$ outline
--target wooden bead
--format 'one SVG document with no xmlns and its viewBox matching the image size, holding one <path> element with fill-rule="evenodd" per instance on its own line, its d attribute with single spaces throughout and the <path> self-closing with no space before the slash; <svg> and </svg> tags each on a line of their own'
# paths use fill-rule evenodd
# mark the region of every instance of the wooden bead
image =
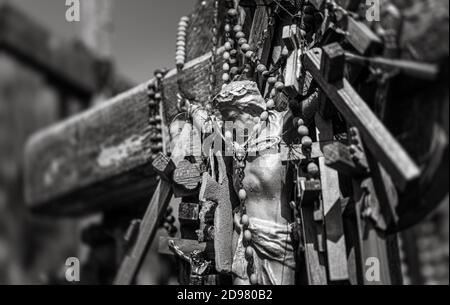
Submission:
<svg viewBox="0 0 450 305">
<path fill-rule="evenodd" d="M 306 136 L 302 138 L 302 144 L 303 148 L 311 148 L 313 143 L 311 138 L 308 136 Z"/>
<path fill-rule="evenodd" d="M 229 61 L 230 65 L 236 65 L 237 63 L 237 59 L 233 58 L 232 57 Z"/>
<path fill-rule="evenodd" d="M 241 219 L 241 224 L 246 228 L 248 227 L 250 223 L 249 224 L 249 219 L 248 215 L 243 215 Z"/>
<path fill-rule="evenodd" d="M 305 123 L 303 119 L 297 118 L 295 122 L 299 127 L 305 125 Z"/>
<path fill-rule="evenodd" d="M 307 170 L 308 174 L 309 174 L 314 177 L 317 177 L 319 174 L 319 168 L 316 163 L 312 162 L 309 165 L 308 163 Z"/>
<path fill-rule="evenodd" d="M 284 85 L 285 84 L 281 82 L 277 82 L 275 85 L 275 89 L 279 92 L 283 91 L 285 87 Z"/>
<path fill-rule="evenodd" d="M 256 274 L 251 274 L 249 280 L 250 280 L 250 284 L 255 286 L 259 284 L 258 277 Z"/>
<path fill-rule="evenodd" d="M 247 43 L 248 42 L 247 39 L 243 38 L 240 38 L 238 42 L 238 43 L 240 46 Z"/>
<path fill-rule="evenodd" d="M 282 50 L 281 57 L 286 58 L 289 56 L 289 50 L 286 48 L 285 48 Z"/>
<path fill-rule="evenodd" d="M 223 68 L 224 71 L 229 71 L 230 69 L 230 65 L 228 63 L 224 63 L 222 68 Z"/>
<path fill-rule="evenodd" d="M 299 136 L 304 137 L 309 136 L 309 130 L 306 126 L 302 125 L 300 127 L 299 125 L 298 132 Z"/>
<path fill-rule="evenodd" d="M 180 21 L 189 22 L 190 20 L 190 18 L 186 16 L 182 16 L 184 17 L 181 17 Z"/>
<path fill-rule="evenodd" d="M 267 108 L 267 109 L 272 110 L 275 108 L 275 101 L 273 99 L 269 99 L 266 104 Z"/>
<path fill-rule="evenodd" d="M 238 40 L 241 39 L 245 39 L 245 34 L 241 31 L 239 32 L 237 32 L 235 36 L 237 40 L 238 38 Z"/>
<path fill-rule="evenodd" d="M 266 71 L 267 71 L 267 69 L 265 65 L 263 64 L 259 64 L 257 67 L 257 71 L 260 73 L 262 73 Z"/>
<path fill-rule="evenodd" d="M 251 48 L 249 44 L 245 43 L 247 44 L 243 44 L 241 47 L 241 49 L 244 53 L 250 51 Z"/>
<path fill-rule="evenodd" d="M 225 60 L 229 60 L 230 58 L 230 53 L 229 52 L 225 52 L 223 53 L 223 57 Z"/>
<path fill-rule="evenodd" d="M 226 51 L 230 51 L 232 48 L 232 46 L 230 42 L 226 42 L 224 45 L 224 47 Z"/>
<path fill-rule="evenodd" d="M 271 86 L 275 85 L 275 84 L 277 81 L 278 80 L 274 77 L 269 77 L 268 80 L 268 84 Z"/>
<path fill-rule="evenodd" d="M 252 240 L 252 234 L 249 230 L 245 230 L 244 233 L 244 241 L 248 243 L 250 243 Z"/>
<path fill-rule="evenodd" d="M 260 116 L 260 120 L 264 122 L 267 121 L 267 120 L 269 116 L 268 112 L 266 111 L 264 111 Z"/>
<path fill-rule="evenodd" d="M 253 260 L 254 256 L 254 251 L 252 247 L 248 246 L 247 248 L 246 246 L 245 253 L 245 257 L 247 261 Z"/>
<path fill-rule="evenodd" d="M 239 192 L 239 198 L 241 201 L 245 201 L 247 198 L 247 194 L 246 190 L 242 189 Z"/>
<path fill-rule="evenodd" d="M 178 25 L 180 27 L 184 27 L 184 28 L 188 27 L 188 23 L 185 21 L 180 21 Z"/>
<path fill-rule="evenodd" d="M 232 9 L 228 10 L 228 15 L 232 17 L 234 17 L 238 15 L 238 11 L 235 9 Z"/>
<path fill-rule="evenodd" d="M 255 53 L 252 51 L 247 51 L 245 55 L 246 58 L 251 59 L 253 58 L 251 57 L 253 57 Z"/>
<path fill-rule="evenodd" d="M 225 32 L 231 32 L 231 25 L 230 24 L 226 24 L 224 28 Z"/>
<path fill-rule="evenodd" d="M 234 49 L 230 50 L 230 54 L 233 58 L 234 57 L 237 55 L 238 51 Z"/>
<path fill-rule="evenodd" d="M 224 82 L 228 82 L 230 79 L 230 75 L 227 73 L 223 73 L 222 78 L 222 79 Z"/>
<path fill-rule="evenodd" d="M 235 25 L 233 29 L 233 30 L 236 34 L 238 32 L 242 32 L 243 29 L 241 25 Z"/>
</svg>

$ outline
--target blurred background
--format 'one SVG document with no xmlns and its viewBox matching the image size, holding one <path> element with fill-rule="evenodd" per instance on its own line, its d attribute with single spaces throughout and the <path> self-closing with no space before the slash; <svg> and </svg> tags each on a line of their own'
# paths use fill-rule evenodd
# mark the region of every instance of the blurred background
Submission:
<svg viewBox="0 0 450 305">
<path fill-rule="evenodd" d="M 81 0 L 81 22 L 67 22 L 66 17 L 66 0 L 0 0 L 0 284 L 45 284 L 55 282 L 64 276 L 63 269 L 66 258 L 73 256 L 82 258 L 89 255 L 80 240 L 81 230 L 91 223 L 98 222 L 98 217 L 82 220 L 60 220 L 32 217 L 25 207 L 22 188 L 22 161 L 24 145 L 28 137 L 35 131 L 86 109 L 114 95 L 152 78 L 154 69 L 172 66 L 177 24 L 180 17 L 190 13 L 194 7 L 196 0 L 132 0 L 124 1 L 102 0 Z M 42 37 L 48 39 L 57 55 L 70 60 L 71 52 L 84 53 L 103 63 L 94 98 L 86 100 L 84 92 L 69 98 L 62 89 L 63 85 L 58 82 L 42 61 L 46 60 L 39 49 Z M 161 280 L 160 274 L 168 271 L 150 271 L 143 275 L 143 283 L 167 283 L 169 275 Z M 151 253 L 149 260 L 153 269 L 160 268 L 159 257 Z M 60 62 L 61 66 L 51 68 L 58 70 L 66 65 L 70 68 L 71 62 Z M 97 278 L 84 279 L 85 282 L 98 283 L 103 281 Z"/>
<path fill-rule="evenodd" d="M 172 67 L 177 24 L 180 17 L 191 12 L 200 1 L 192 0 L 130 0 L 124 1 L 102 0 L 82 0 L 81 22 L 67 23 L 65 16 L 67 7 L 64 0 L 20 0 L 8 1 L 0 0 L 0 284 L 59 284 L 64 275 L 64 265 L 66 258 L 74 256 L 86 259 L 91 255 L 85 245 L 88 241 L 81 242 L 82 231 L 89 225 L 98 222 L 100 216 L 80 220 L 66 219 L 60 220 L 32 217 L 25 207 L 22 188 L 22 160 L 24 145 L 28 137 L 35 131 L 86 109 L 151 78 L 156 68 Z M 413 272 L 418 280 L 425 284 L 448 284 L 449 203 L 447 198 L 440 209 L 421 225 L 411 230 L 414 234 L 404 236 L 414 236 L 416 248 L 404 250 L 416 253 Z M 68 86 L 60 83 L 60 78 L 55 78 L 55 71 L 64 70 L 64 65 L 70 66 L 71 52 L 94 57 L 99 66 L 94 98 L 86 99 L 86 88 L 73 88 L 79 94 L 68 96 L 61 88 Z M 166 258 L 160 257 L 152 251 L 139 281 L 145 284 L 174 284 L 174 263 Z M 45 66 L 45 55 L 38 53 L 42 36 L 49 40 L 51 50 L 65 58 L 69 59 L 49 68 Z M 106 283 L 112 279 L 108 271 L 94 270 L 95 277 L 82 279 L 86 283 Z M 102 261 L 101 257 L 95 258 L 90 257 L 90 261 Z M 85 268 L 100 268 L 94 264 Z M 103 251 L 112 251 L 106 246 Z"/>
</svg>

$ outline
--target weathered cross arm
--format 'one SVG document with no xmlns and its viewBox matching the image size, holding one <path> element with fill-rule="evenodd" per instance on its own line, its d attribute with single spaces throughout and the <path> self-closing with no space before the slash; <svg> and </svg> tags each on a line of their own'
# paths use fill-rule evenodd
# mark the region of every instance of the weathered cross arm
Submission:
<svg viewBox="0 0 450 305">
<path fill-rule="evenodd" d="M 25 154 L 25 188 L 27 204 L 35 211 L 55 215 L 61 214 L 65 215 L 82 214 L 112 208 L 116 205 L 122 205 L 132 203 L 148 203 L 148 199 L 157 184 L 156 175 L 152 168 L 153 155 L 149 125 L 149 99 L 147 95 L 147 82 L 106 102 L 97 107 L 35 134 L 28 142 Z M 208 96 L 208 70 L 210 63 L 210 54 L 206 54 L 186 64 L 180 75 L 173 69 L 164 78 L 164 106 L 168 121 L 177 114 L 177 78 L 181 77 L 184 87 L 196 96 L 204 97 Z M 223 64 L 219 59 L 217 66 Z"/>
<path fill-rule="evenodd" d="M 304 64 L 321 88 L 330 99 L 345 119 L 358 128 L 361 132 L 364 140 L 368 147 L 386 169 L 391 176 L 398 187 L 403 190 L 411 183 L 418 179 L 421 171 L 408 154 L 381 122 L 362 99 L 345 78 L 336 83 L 328 82 L 323 75 L 321 69 L 321 49 L 314 49 L 306 54 L 304 58 Z"/>
<path fill-rule="evenodd" d="M 8 4 L 0 4 L 0 49 L 9 52 L 20 59 L 20 60 L 44 73 L 50 80 L 67 89 L 74 95 L 84 98 L 91 96 L 98 91 L 103 73 L 107 73 L 106 66 L 102 69 L 102 63 L 94 53 L 85 47 L 78 41 L 65 41 L 60 39 L 56 39 L 53 34 L 23 13 L 12 6 Z M 113 75 L 113 80 L 114 84 L 109 84 L 119 90 L 123 87 L 129 88 L 128 83 L 124 78 L 118 75 Z"/>
</svg>

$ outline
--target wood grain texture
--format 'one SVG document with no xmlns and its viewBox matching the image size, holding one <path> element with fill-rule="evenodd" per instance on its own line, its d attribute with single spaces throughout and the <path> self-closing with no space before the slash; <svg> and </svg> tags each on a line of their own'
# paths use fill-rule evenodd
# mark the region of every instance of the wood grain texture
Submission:
<svg viewBox="0 0 450 305">
<path fill-rule="evenodd" d="M 27 201 L 30 207 L 39 212 L 57 214 L 83 214 L 134 202 L 145 200 L 156 186 L 156 176 L 152 166 L 151 138 L 150 134 L 147 89 L 147 84 L 142 84 L 90 110 L 35 134 L 28 142 L 25 154 L 25 191 Z M 181 76 L 183 84 L 197 96 L 206 98 L 208 90 L 208 72 L 210 53 L 186 64 Z M 176 70 L 171 70 L 164 79 L 165 113 L 168 123 L 178 112 L 176 105 L 178 91 Z"/>
<path fill-rule="evenodd" d="M 330 281 L 344 281 L 349 279 L 347 260 L 347 254 L 345 237 L 341 206 L 341 193 L 340 188 L 339 175 L 337 171 L 327 166 L 324 157 L 319 157 L 320 176 L 322 188 L 323 214 L 325 218 L 326 241 L 328 264 L 328 275 Z M 333 138 L 334 134 L 332 122 L 322 119 L 318 113 L 316 117 L 317 136 L 318 140 Z"/>
<path fill-rule="evenodd" d="M 332 84 L 326 82 L 321 73 L 320 69 L 321 57 L 320 50 L 315 49 L 307 53 L 305 59 L 305 66 L 320 86 L 347 121 L 357 127 L 360 131 L 365 142 L 374 155 L 376 155 L 380 162 L 391 176 L 398 187 L 403 190 L 411 183 L 415 182 L 420 177 L 420 170 L 408 154 L 381 122 L 353 88 L 345 78 L 343 81 L 343 85 L 342 89 L 338 89 Z"/>
</svg>

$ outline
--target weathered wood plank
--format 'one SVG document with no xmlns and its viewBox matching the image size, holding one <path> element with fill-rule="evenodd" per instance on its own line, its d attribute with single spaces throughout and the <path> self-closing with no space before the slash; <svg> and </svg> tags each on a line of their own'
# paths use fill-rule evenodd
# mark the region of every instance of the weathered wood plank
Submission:
<svg viewBox="0 0 450 305">
<path fill-rule="evenodd" d="M 131 285 L 136 275 L 155 236 L 158 229 L 158 224 L 161 216 L 167 208 L 172 197 L 172 187 L 170 183 L 162 179 L 154 193 L 154 194 L 141 224 L 138 238 L 135 245 L 129 254 L 127 255 L 122 263 L 115 281 L 115 285 Z"/>
<path fill-rule="evenodd" d="M 346 79 L 343 80 L 342 89 L 338 89 L 334 84 L 327 83 L 320 70 L 321 62 L 321 53 L 318 48 L 307 53 L 305 57 L 305 66 L 342 115 L 352 124 L 359 128 L 368 147 L 377 157 L 393 179 L 397 186 L 401 189 L 405 189 L 408 184 L 419 178 L 420 174 L 420 170 L 408 154 L 381 122 L 353 88 Z"/>
<path fill-rule="evenodd" d="M 25 154 L 25 191 L 28 205 L 37 212 L 59 214 L 77 214 L 97 211 L 106 208 L 113 208 L 112 201 L 118 205 L 145 201 L 156 185 L 156 176 L 152 167 L 151 135 L 149 127 L 149 118 L 147 90 L 147 84 L 141 84 L 133 89 L 114 98 L 90 110 L 35 134 L 28 142 Z M 188 63 L 180 76 L 185 87 L 199 98 L 208 96 L 208 72 L 210 53 Z M 167 121 L 171 123 L 171 118 L 178 113 L 176 105 L 178 91 L 176 70 L 172 70 L 166 76 L 164 83 L 165 108 Z"/>
<path fill-rule="evenodd" d="M 79 43 L 73 43 L 62 41 L 56 41 L 54 37 L 43 27 L 18 10 L 7 4 L 0 5 L 0 48 L 5 49 L 15 55 L 49 75 L 53 79 L 69 87 L 82 94 L 89 95 L 95 91 L 97 82 L 95 70 L 96 68 L 96 59 L 90 52 Z"/>
<path fill-rule="evenodd" d="M 339 175 L 337 171 L 327 166 L 324 157 L 320 157 L 319 160 L 320 175 L 322 187 L 322 198 L 325 221 L 326 239 L 328 266 L 328 273 L 330 281 L 344 281 L 349 279 L 346 245 L 343 221 L 341 207 L 341 195 L 339 179 Z M 332 122 L 324 120 L 318 113 L 316 119 L 317 136 L 318 140 L 333 138 L 334 132 Z"/>
</svg>

